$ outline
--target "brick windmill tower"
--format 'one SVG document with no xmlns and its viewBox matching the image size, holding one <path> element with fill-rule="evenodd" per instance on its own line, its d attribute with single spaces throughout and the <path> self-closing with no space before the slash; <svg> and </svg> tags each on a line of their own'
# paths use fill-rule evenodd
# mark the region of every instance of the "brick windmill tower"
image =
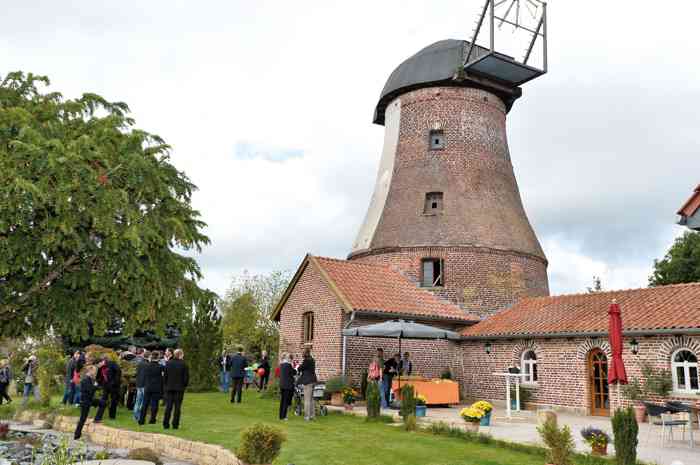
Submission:
<svg viewBox="0 0 700 465">
<path fill-rule="evenodd" d="M 506 133 L 506 116 L 522 92 L 519 86 L 545 73 L 547 69 L 546 4 L 533 0 L 486 1 L 470 41 L 444 40 L 430 45 L 400 64 L 387 80 L 376 107 L 373 123 L 385 126 L 385 137 L 375 189 L 367 213 L 348 258 L 354 262 L 390 265 L 432 292 L 483 318 L 511 305 L 522 296 L 548 296 L 547 260 L 524 210 L 513 168 Z M 496 51 L 496 37 L 503 26 L 517 38 L 510 40 L 526 48 L 521 60 Z M 481 34 L 487 37 L 488 46 L 477 45 Z M 536 54 L 541 66 L 530 65 Z"/>
</svg>

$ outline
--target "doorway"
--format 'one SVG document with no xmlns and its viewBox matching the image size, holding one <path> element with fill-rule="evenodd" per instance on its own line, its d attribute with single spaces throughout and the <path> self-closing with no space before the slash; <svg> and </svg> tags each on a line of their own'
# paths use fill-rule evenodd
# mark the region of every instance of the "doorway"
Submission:
<svg viewBox="0 0 700 465">
<path fill-rule="evenodd" d="M 594 349 L 589 353 L 588 364 L 589 384 L 591 415 L 596 416 L 609 416 L 610 412 L 610 404 L 608 378 L 608 369 L 607 358 L 604 352 L 599 349 Z"/>
</svg>

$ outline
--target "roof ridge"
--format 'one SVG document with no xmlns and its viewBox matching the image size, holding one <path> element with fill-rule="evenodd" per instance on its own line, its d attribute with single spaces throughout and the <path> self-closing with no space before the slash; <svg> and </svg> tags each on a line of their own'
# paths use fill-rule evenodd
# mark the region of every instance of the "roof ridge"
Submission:
<svg viewBox="0 0 700 465">
<path fill-rule="evenodd" d="M 388 269 L 393 270 L 392 266 L 386 265 L 360 262 L 352 260 L 342 259 L 329 257 L 317 256 L 312 255 L 315 259 L 321 260 L 341 263 L 348 264 L 356 266 L 363 266 L 368 267 Z"/>
<path fill-rule="evenodd" d="M 527 297 L 522 298 L 520 301 L 532 301 L 542 299 L 549 299 L 571 297 L 594 296 L 608 295 L 644 291 L 651 291 L 661 289 L 687 287 L 700 286 L 700 282 L 692 282 L 690 283 L 678 283 L 666 285 L 635 288 L 631 288 L 593 292 L 585 292 L 545 296 Z"/>
</svg>

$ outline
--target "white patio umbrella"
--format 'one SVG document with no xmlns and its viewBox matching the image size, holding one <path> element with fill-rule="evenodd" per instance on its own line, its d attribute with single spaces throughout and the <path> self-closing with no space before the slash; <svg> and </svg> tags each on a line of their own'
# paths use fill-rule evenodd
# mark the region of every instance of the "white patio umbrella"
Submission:
<svg viewBox="0 0 700 465">
<path fill-rule="evenodd" d="M 456 340 L 460 340 L 461 336 L 456 332 L 430 326 L 412 321 L 398 320 L 393 320 L 385 322 L 359 327 L 344 329 L 342 334 L 345 336 L 392 338 L 398 339 L 399 343 L 399 353 L 401 353 L 401 341 L 404 339 L 419 339 L 436 340 L 441 339 Z M 398 382 L 399 392 L 401 387 L 401 377 L 399 373 Z"/>
</svg>

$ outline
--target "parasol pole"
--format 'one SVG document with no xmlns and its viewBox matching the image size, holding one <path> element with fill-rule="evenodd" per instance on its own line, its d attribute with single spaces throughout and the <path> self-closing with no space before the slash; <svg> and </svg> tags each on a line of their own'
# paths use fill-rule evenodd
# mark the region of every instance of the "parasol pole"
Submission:
<svg viewBox="0 0 700 465">
<path fill-rule="evenodd" d="M 401 394 L 401 373 L 399 369 L 398 374 L 398 391 L 399 397 Z M 398 350 L 400 355 L 401 353 L 401 349 L 402 335 L 402 331 L 401 333 L 400 331 L 398 341 L 399 339 L 399 348 Z M 401 359 L 401 354 L 400 357 Z"/>
</svg>

